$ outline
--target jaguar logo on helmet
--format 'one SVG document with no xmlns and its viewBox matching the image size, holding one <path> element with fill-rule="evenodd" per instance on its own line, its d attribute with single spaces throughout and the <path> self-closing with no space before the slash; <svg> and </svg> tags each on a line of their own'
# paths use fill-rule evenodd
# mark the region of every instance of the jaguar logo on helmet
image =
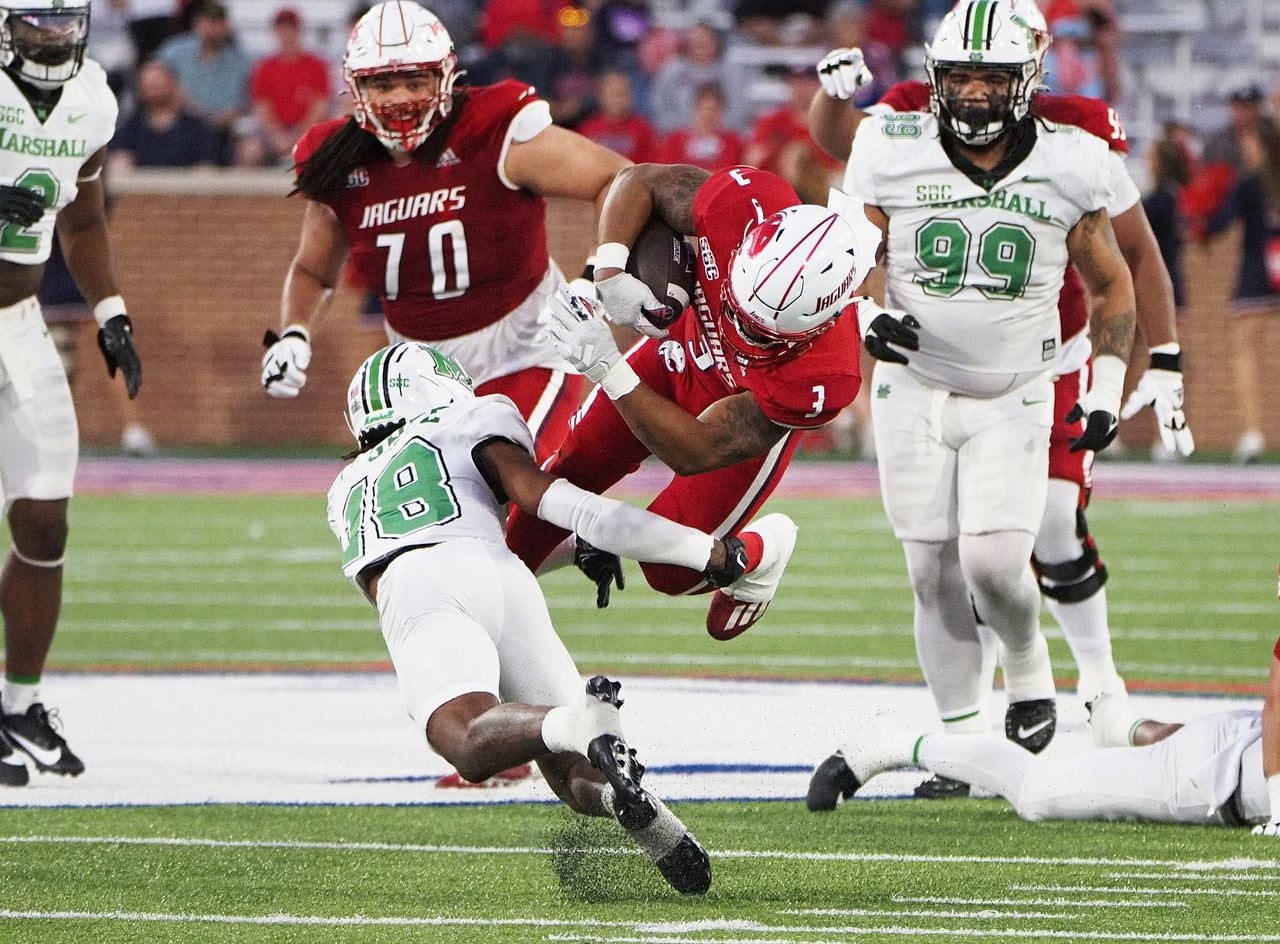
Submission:
<svg viewBox="0 0 1280 944">
<path fill-rule="evenodd" d="M 729 271 L 722 288 L 720 318 L 727 323 L 721 334 L 740 363 L 774 362 L 799 355 L 832 326 L 837 316 L 848 306 L 853 292 L 869 268 L 858 263 L 854 229 L 836 211 L 816 205 L 798 205 L 779 211 L 750 229 L 729 260 Z"/>
<path fill-rule="evenodd" d="M 0 65 L 21 80 L 41 89 L 55 89 L 76 76 L 82 67 L 88 40 L 90 16 L 90 0 L 24 0 L 18 4 L 0 6 Z"/>
<path fill-rule="evenodd" d="M 353 27 L 343 62 L 343 75 L 354 103 L 354 118 L 363 129 L 375 135 L 386 148 L 399 153 L 410 153 L 418 148 L 451 111 L 454 84 L 460 76 L 453 42 L 447 30 L 435 15 L 416 3 L 408 0 L 392 0 L 374 5 Z M 372 76 L 429 72 L 439 78 L 434 94 L 405 100 L 375 102 L 365 85 Z"/>
</svg>

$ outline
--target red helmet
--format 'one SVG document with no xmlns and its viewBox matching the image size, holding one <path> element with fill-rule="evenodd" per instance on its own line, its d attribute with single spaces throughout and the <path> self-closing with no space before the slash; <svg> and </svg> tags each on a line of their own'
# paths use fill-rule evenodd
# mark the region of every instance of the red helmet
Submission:
<svg viewBox="0 0 1280 944">
<path fill-rule="evenodd" d="M 825 207 L 804 204 L 785 208 L 752 227 L 729 259 L 728 276 L 724 279 L 719 310 L 722 338 L 741 361 L 770 362 L 797 356 L 834 325 L 834 319 L 848 306 L 860 279 L 854 230 L 836 211 Z"/>
</svg>

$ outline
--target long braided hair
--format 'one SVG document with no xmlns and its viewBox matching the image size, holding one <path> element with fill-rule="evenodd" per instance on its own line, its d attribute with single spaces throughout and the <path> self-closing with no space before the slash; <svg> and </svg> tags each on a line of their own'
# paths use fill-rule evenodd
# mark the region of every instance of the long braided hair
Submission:
<svg viewBox="0 0 1280 944">
<path fill-rule="evenodd" d="M 373 134 L 362 129 L 353 118 L 349 118 L 338 131 L 326 139 L 298 170 L 294 191 L 314 200 L 321 201 L 344 188 L 351 171 L 360 166 L 391 161 L 391 155 Z M 449 133 L 461 115 L 467 99 L 467 89 L 458 88 L 453 91 L 452 107 L 448 116 L 431 131 L 424 143 L 411 153 L 411 159 L 433 165 L 438 160 L 446 144 Z"/>
</svg>

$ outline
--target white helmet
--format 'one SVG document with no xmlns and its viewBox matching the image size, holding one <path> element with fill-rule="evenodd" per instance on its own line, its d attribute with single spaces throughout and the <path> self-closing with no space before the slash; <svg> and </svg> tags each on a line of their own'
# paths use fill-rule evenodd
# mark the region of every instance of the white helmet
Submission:
<svg viewBox="0 0 1280 944">
<path fill-rule="evenodd" d="M 800 354 L 833 325 L 836 317 L 848 306 L 859 277 L 853 228 L 832 209 L 806 204 L 785 208 L 752 227 L 729 259 L 728 276 L 723 283 L 720 309 L 722 337 L 742 362 L 774 361 Z"/>
<path fill-rule="evenodd" d="M 362 448 L 367 448 L 410 419 L 445 409 L 454 404 L 474 397 L 472 379 L 454 359 L 425 344 L 405 342 L 382 348 L 367 359 L 353 377 L 347 393 L 349 427 Z"/>
<path fill-rule="evenodd" d="M 422 144 L 430 133 L 451 111 L 453 86 L 459 75 L 454 45 L 445 27 L 436 16 L 410 0 L 391 0 L 374 6 L 360 19 L 352 31 L 343 62 L 343 74 L 354 103 L 354 117 L 359 125 L 376 136 L 382 144 L 393 151 L 410 153 Z M 374 105 L 363 86 L 362 80 L 375 75 L 407 72 L 436 72 L 439 76 L 439 88 L 431 97 L 390 105 Z"/>
<path fill-rule="evenodd" d="M 89 34 L 90 0 L 21 0 L 17 5 L 0 5 L 0 65 L 22 80 L 42 89 L 55 89 L 78 74 L 83 64 Z"/>
<path fill-rule="evenodd" d="M 990 143 L 1029 114 L 1032 96 L 1039 84 L 1043 51 L 1032 26 L 1014 11 L 1008 0 L 967 0 L 956 7 L 943 19 L 933 40 L 926 48 L 925 66 L 930 88 L 931 109 L 943 127 L 966 144 L 980 146 Z M 989 100 L 983 106 L 965 105 L 949 99 L 945 86 L 946 73 L 953 68 L 999 70 L 1010 74 L 1010 91 L 1007 99 Z"/>
</svg>

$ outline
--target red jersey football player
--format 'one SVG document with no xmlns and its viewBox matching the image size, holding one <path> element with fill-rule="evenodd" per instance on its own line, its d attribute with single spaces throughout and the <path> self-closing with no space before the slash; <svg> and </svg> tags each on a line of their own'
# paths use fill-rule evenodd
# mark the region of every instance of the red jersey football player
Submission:
<svg viewBox="0 0 1280 944">
<path fill-rule="evenodd" d="M 590 491 L 603 492 L 653 454 L 677 474 L 649 506 L 651 511 L 719 536 L 738 535 L 745 542 L 747 574 L 713 596 L 707 618 L 707 630 L 719 640 L 734 637 L 764 615 L 795 544 L 795 525 L 783 514 L 753 518 L 779 481 L 805 430 L 824 426 L 855 399 L 861 383 L 857 315 L 851 298 L 872 264 L 868 253 L 857 253 L 852 227 L 831 209 L 801 204 L 794 190 L 777 175 L 741 165 L 714 173 L 689 165 L 642 164 L 619 173 L 601 211 L 595 274 L 600 305 L 567 290 L 549 305 L 550 332 L 562 352 L 606 393 L 593 392 L 547 469 Z M 683 314 L 666 312 L 644 284 L 624 271 L 631 248 L 652 213 L 694 241 L 698 267 L 693 304 Z M 559 545 L 568 552 L 565 532 L 516 511 L 509 524 L 508 544 L 535 571 Z M 680 594 L 710 590 L 698 573 L 668 566 L 643 565 L 646 580 L 661 593 Z M 615 323 L 644 330 L 649 336 L 622 358 L 601 315 L 601 307 Z M 643 314 L 675 316 L 668 329 L 657 329 Z"/>
<path fill-rule="evenodd" d="M 454 87 L 459 76 L 453 44 L 441 21 L 417 3 L 395 0 L 375 5 L 354 27 L 342 67 L 354 105 L 354 117 L 321 123 L 308 131 L 296 146 L 297 188 L 307 199 L 300 245 L 285 279 L 279 339 L 272 341 L 263 360 L 262 380 L 270 395 L 297 397 L 311 358 L 310 333 L 327 307 L 348 253 L 364 284 L 380 292 L 390 340 L 425 340 L 462 363 L 477 381 L 477 394 L 503 393 L 514 401 L 534 432 L 540 456 L 554 449 L 581 397 L 583 383 L 538 334 L 537 315 L 564 279 L 548 255 L 544 196 L 600 200 L 625 159 L 569 131 L 552 125 L 547 104 L 527 85 L 508 80 L 490 86 Z"/>
<path fill-rule="evenodd" d="M 1071 450 L 1070 442 L 1080 436 L 1083 423 L 1067 419 L 1078 398 L 1090 363 L 1087 304 L 1078 272 L 1068 266 L 1059 303 L 1062 344 L 1055 390 L 1055 420 L 1051 436 L 1048 502 L 1034 549 L 1033 563 L 1049 609 L 1063 629 L 1080 672 L 1078 694 L 1084 701 L 1101 692 L 1123 695 L 1124 687 L 1112 657 L 1104 586 L 1107 575 L 1084 515 L 1090 495 L 1092 452 Z M 1164 448 L 1188 456 L 1195 446 L 1182 410 L 1183 390 L 1172 286 L 1136 189 L 1119 159 L 1129 151 L 1125 133 L 1116 113 L 1099 99 L 1038 93 L 1032 100 L 1032 113 L 1047 121 L 1076 126 L 1108 142 L 1117 157 L 1113 174 L 1118 178 L 1115 201 L 1108 209 L 1116 239 L 1133 274 L 1137 304 L 1137 321 L 1151 352 L 1150 365 L 1122 410 L 1122 418 L 1133 417 L 1143 406 L 1154 406 Z M 847 100 L 870 79 L 857 49 L 840 49 L 826 55 L 817 67 L 824 89 L 815 95 L 810 112 L 810 128 L 815 140 L 835 157 L 848 159 L 854 132 L 865 113 L 850 108 Z M 927 111 L 931 103 L 927 84 L 907 81 L 891 88 L 874 108 L 896 112 Z M 1013 5 L 1038 35 L 1041 62 L 1050 40 L 1042 16 L 1030 0 L 1013 0 Z"/>
</svg>

